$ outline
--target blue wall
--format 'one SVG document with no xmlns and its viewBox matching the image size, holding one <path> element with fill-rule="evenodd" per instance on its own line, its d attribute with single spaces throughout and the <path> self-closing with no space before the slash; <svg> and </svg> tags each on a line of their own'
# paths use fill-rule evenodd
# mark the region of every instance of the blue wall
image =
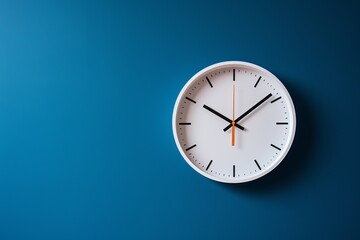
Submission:
<svg viewBox="0 0 360 240">
<path fill-rule="evenodd" d="M 30 1 L 2 0 L 0 4 L 0 239 L 356 239 L 360 238 L 359 218 L 360 214 L 359 137 L 360 95 L 359 62 L 360 48 L 360 8 L 356 1 L 245 1 L 95 1 Z M 210 181 L 193 171 L 180 156 L 173 139 L 171 127 L 171 116 L 175 100 L 182 87 L 192 75 L 208 65 L 225 60 L 241 60 L 255 63 L 268 69 L 278 76 L 290 91 L 297 109 L 298 127 L 295 142 L 288 156 L 278 168 L 260 180 L 240 185 L 227 185 Z"/>
</svg>

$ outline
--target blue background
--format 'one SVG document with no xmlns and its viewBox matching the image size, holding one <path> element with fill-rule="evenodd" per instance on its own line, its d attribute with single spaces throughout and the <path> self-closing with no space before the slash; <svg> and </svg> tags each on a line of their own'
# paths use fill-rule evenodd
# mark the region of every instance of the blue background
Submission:
<svg viewBox="0 0 360 240">
<path fill-rule="evenodd" d="M 82 1 L 30 1 L 2 0 L 0 7 L 0 239 L 360 239 L 360 194 L 359 123 L 360 109 L 359 78 L 360 8 L 356 1 Z M 247 184 L 229 185 L 213 182 L 201 176 L 191 169 L 182 158 L 173 140 L 171 124 L 172 110 L 178 93 L 191 76 L 208 65 L 225 60 L 241 60 L 255 63 L 268 69 L 280 78 L 291 93 L 297 110 L 298 126 L 294 144 L 289 154 L 279 167 L 261 179 Z"/>
</svg>

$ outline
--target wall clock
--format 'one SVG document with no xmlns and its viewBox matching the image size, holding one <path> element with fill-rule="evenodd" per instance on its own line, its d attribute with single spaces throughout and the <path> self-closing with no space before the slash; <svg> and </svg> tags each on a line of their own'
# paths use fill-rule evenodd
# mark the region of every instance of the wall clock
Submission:
<svg viewBox="0 0 360 240">
<path fill-rule="evenodd" d="M 261 177 L 273 170 L 284 158 L 290 149 L 295 135 L 296 123 L 295 109 L 290 95 L 280 80 L 267 70 L 254 64 L 237 61 L 229 61 L 212 65 L 195 74 L 186 84 L 181 91 L 176 101 L 173 113 L 172 126 L 176 144 L 182 156 L 191 167 L 203 176 L 216 181 L 227 183 L 238 183 L 250 181 Z"/>
</svg>

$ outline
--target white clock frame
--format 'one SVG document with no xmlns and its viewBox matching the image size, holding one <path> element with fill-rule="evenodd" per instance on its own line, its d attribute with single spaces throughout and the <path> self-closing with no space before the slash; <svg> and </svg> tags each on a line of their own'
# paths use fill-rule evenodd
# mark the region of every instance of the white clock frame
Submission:
<svg viewBox="0 0 360 240">
<path fill-rule="evenodd" d="M 296 130 L 296 117 L 295 108 L 292 100 L 290 95 L 285 87 L 282 83 L 277 77 L 267 70 L 257 65 L 251 63 L 240 61 L 227 61 L 211 65 L 203 69 L 194 75 L 185 85 L 180 92 L 177 98 L 174 108 L 172 119 L 172 126 L 174 138 L 177 146 L 182 156 L 187 163 L 196 171 L 202 175 L 210 179 L 221 182 L 226 183 L 239 183 L 251 181 L 259 178 L 265 175 L 270 172 L 274 169 L 280 164 L 287 154 L 290 149 L 293 142 Z M 281 149 L 280 154 L 274 163 L 269 167 L 265 169 L 257 174 L 245 179 L 227 179 L 212 175 L 207 172 L 202 170 L 191 161 L 186 154 L 183 149 L 179 141 L 178 135 L 177 122 L 177 113 L 178 115 L 180 101 L 182 101 L 185 95 L 193 83 L 204 77 L 209 73 L 224 68 L 245 68 L 262 73 L 267 76 L 271 77 L 274 82 L 275 80 L 280 87 L 289 103 L 291 111 L 288 116 L 292 118 L 292 129 L 289 130 L 289 136 L 285 148 Z"/>
</svg>

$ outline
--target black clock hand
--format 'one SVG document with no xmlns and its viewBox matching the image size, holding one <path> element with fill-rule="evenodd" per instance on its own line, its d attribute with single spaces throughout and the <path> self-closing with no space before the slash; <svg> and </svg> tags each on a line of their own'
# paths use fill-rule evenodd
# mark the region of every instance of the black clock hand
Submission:
<svg viewBox="0 0 360 240">
<path fill-rule="evenodd" d="M 203 105 L 203 107 L 214 114 L 228 122 L 230 122 L 228 123 L 232 123 L 232 120 L 226 117 L 213 109 L 207 106 L 208 105 Z M 245 128 L 235 123 L 235 126 L 242 130 L 246 129 Z M 233 125 L 231 124 L 230 128 Z"/>
<path fill-rule="evenodd" d="M 242 119 L 249 114 L 263 103 L 273 95 L 270 92 L 269 94 L 253 106 L 240 116 L 236 119 L 235 118 L 235 123 L 236 123 Z M 233 126 L 231 125 L 233 124 L 230 124 L 225 128 L 222 130 L 226 131 Z"/>
</svg>

